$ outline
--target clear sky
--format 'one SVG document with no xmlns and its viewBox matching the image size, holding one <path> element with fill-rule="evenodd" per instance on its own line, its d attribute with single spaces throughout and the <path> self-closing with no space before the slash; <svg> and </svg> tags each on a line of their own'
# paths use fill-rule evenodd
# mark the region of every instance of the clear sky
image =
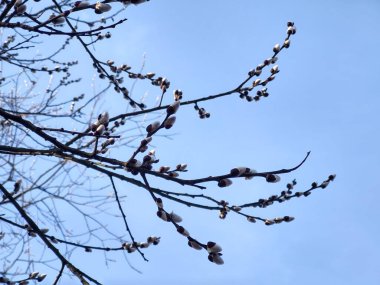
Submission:
<svg viewBox="0 0 380 285">
<path fill-rule="evenodd" d="M 280 183 L 271 186 L 257 180 L 239 182 L 228 188 L 222 190 L 211 183 L 206 193 L 238 203 L 253 201 L 280 192 L 288 182 L 297 179 L 297 190 L 306 190 L 313 181 L 323 181 L 331 173 L 337 173 L 337 179 L 325 190 L 317 191 L 310 196 L 265 209 L 258 209 L 255 214 L 265 217 L 290 215 L 296 217 L 295 222 L 268 227 L 262 224 L 252 224 L 241 218 L 231 215 L 221 221 L 215 213 L 190 209 L 167 203 L 169 207 L 184 218 L 183 224 L 193 235 L 203 241 L 216 240 L 223 248 L 225 265 L 218 266 L 209 262 L 205 253 L 196 251 L 187 246 L 186 239 L 177 234 L 173 227 L 159 220 L 155 215 L 156 210 L 147 194 L 134 190 L 127 192 L 126 211 L 136 236 L 142 239 L 151 234 L 161 236 L 161 243 L 144 251 L 150 262 L 144 262 L 138 254 L 128 255 L 129 262 L 143 274 L 133 271 L 118 253 L 109 257 L 117 260 L 106 269 L 101 255 L 81 256 L 79 266 L 105 284 L 278 284 L 285 285 L 380 284 L 379 259 L 380 225 L 379 221 L 380 107 L 378 84 L 380 80 L 378 49 L 380 45 L 380 2 L 376 0 L 284 1 L 277 0 L 267 1 L 248 0 L 226 1 L 152 0 L 146 4 L 128 8 L 123 13 L 129 21 L 114 31 L 112 41 L 101 43 L 96 49 L 97 55 L 140 68 L 145 55 L 145 71 L 153 71 L 171 80 L 171 89 L 165 103 L 170 103 L 172 88 L 179 88 L 183 90 L 185 100 L 232 89 L 244 79 L 247 72 L 272 54 L 274 44 L 283 42 L 287 21 L 294 21 L 298 31 L 291 41 L 291 47 L 280 55 L 278 63 L 281 72 L 268 87 L 270 96 L 257 103 L 249 103 L 236 96 L 200 104 L 211 113 L 210 119 L 200 120 L 191 106 L 180 109 L 175 127 L 167 133 L 173 135 L 171 140 L 161 138 L 155 141 L 156 150 L 163 164 L 187 163 L 189 167 L 188 177 L 222 174 L 237 166 L 244 165 L 263 171 L 292 167 L 302 160 L 308 150 L 312 155 L 301 169 L 283 177 Z M 138 82 L 134 92 L 136 98 L 145 94 L 154 98 L 158 90 Z M 167 190 L 184 190 L 172 184 Z"/>
</svg>

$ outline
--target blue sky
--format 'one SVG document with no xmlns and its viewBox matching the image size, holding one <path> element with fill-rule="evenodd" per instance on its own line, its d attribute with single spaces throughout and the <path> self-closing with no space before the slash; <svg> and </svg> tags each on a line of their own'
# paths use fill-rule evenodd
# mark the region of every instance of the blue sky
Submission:
<svg viewBox="0 0 380 285">
<path fill-rule="evenodd" d="M 337 180 L 324 191 L 319 191 L 309 197 L 258 211 L 258 215 L 272 217 L 288 214 L 297 217 L 293 223 L 269 227 L 259 224 L 250 224 L 237 217 L 230 216 L 221 222 L 215 214 L 172 206 L 184 219 L 184 223 L 191 233 L 203 240 L 216 240 L 223 246 L 225 265 L 217 266 L 207 261 L 206 256 L 187 247 L 185 241 L 169 226 L 154 218 L 154 208 L 143 199 L 149 198 L 139 193 L 129 194 L 126 208 L 135 230 L 142 235 L 152 232 L 163 237 L 159 247 L 147 249 L 148 263 L 143 262 L 137 255 L 128 257 L 132 264 L 144 273 L 139 275 L 122 262 L 117 262 L 107 270 L 100 264 L 88 264 L 104 275 L 100 278 L 107 284 L 150 284 L 154 282 L 161 284 L 270 284 L 379 284 L 378 257 L 379 224 L 378 218 L 380 142 L 378 83 L 380 79 L 377 51 L 380 44 L 378 19 L 380 8 L 379 1 L 183 1 L 151 1 L 144 5 L 126 9 L 127 23 L 113 34 L 113 57 L 139 67 L 145 54 L 145 71 L 154 71 L 169 78 L 172 87 L 183 89 L 186 100 L 231 89 L 238 84 L 248 71 L 270 55 L 273 45 L 284 40 L 287 20 L 294 21 L 298 29 L 289 49 L 282 53 L 278 62 L 281 71 L 269 88 L 270 96 L 258 103 L 248 103 L 235 96 L 202 104 L 211 114 L 210 120 L 199 120 L 191 107 L 181 108 L 172 140 L 154 141 L 161 160 L 168 164 L 183 162 L 189 163 L 189 177 L 224 173 L 234 166 L 247 165 L 262 171 L 293 166 L 311 149 L 312 154 L 304 166 L 296 172 L 282 177 L 282 183 L 268 186 L 260 181 L 237 183 L 228 189 L 222 190 L 210 185 L 207 193 L 239 202 L 257 199 L 282 190 L 286 183 L 296 177 L 299 190 L 305 189 L 314 180 L 322 181 L 331 173 L 337 173 Z M 134 90 L 155 97 L 155 90 L 142 84 Z M 98 53 L 107 55 L 109 46 L 105 43 L 97 48 Z M 171 190 L 179 186 L 169 186 Z"/>
<path fill-rule="evenodd" d="M 205 252 L 195 251 L 187 246 L 186 239 L 178 235 L 172 227 L 157 218 L 150 197 L 138 189 L 128 191 L 125 208 L 136 237 L 142 239 L 151 234 L 162 236 L 159 246 L 145 250 L 150 262 L 144 262 L 138 254 L 128 255 L 129 262 L 143 273 L 133 271 L 118 253 L 109 257 L 117 260 L 106 269 L 101 253 L 90 256 L 73 255 L 85 272 L 95 272 L 96 278 L 106 284 L 232 284 L 347 284 L 380 284 L 378 266 L 380 229 L 378 220 L 380 143 L 379 111 L 380 105 L 378 90 L 380 60 L 377 54 L 380 44 L 379 25 L 380 1 L 317 1 L 260 1 L 252 0 L 226 1 L 156 1 L 152 0 L 146 4 L 128 8 L 123 13 L 129 20 L 113 32 L 112 41 L 98 44 L 96 51 L 100 57 L 131 65 L 138 69 L 145 60 L 144 71 L 153 71 L 171 80 L 171 88 L 163 102 L 170 104 L 172 88 L 183 89 L 185 100 L 232 89 L 244 79 L 247 72 L 272 54 L 273 45 L 284 40 L 287 20 L 296 22 L 297 34 L 291 39 L 291 47 L 279 56 L 280 73 L 268 87 L 270 96 L 257 103 L 249 103 L 234 96 L 201 104 L 212 114 L 209 120 L 200 120 L 191 106 L 180 109 L 175 127 L 170 130 L 173 139 L 160 138 L 154 141 L 157 153 L 163 164 L 188 163 L 189 171 L 184 177 L 224 174 L 236 166 L 245 165 L 262 171 L 293 167 L 311 150 L 311 156 L 301 169 L 283 177 L 280 183 L 271 186 L 258 180 L 236 182 L 229 188 L 221 189 L 210 183 L 207 194 L 239 203 L 256 200 L 280 192 L 288 182 L 296 178 L 298 191 L 306 190 L 313 181 L 323 181 L 331 173 L 337 173 L 337 179 L 327 189 L 316 192 L 309 197 L 258 210 L 255 214 L 265 217 L 296 216 L 295 222 L 268 227 L 261 224 L 252 224 L 230 214 L 226 220 L 220 220 L 215 213 L 190 209 L 167 203 L 168 207 L 183 217 L 185 227 L 196 237 L 203 241 L 214 240 L 223 246 L 225 265 L 217 266 L 208 261 Z M 136 97 L 146 96 L 153 101 L 158 91 L 146 84 L 138 83 L 133 92 Z M 111 115 L 116 115 L 121 106 L 108 101 Z M 161 184 L 171 191 L 185 190 L 176 185 Z M 91 84 L 92 73 L 82 84 Z"/>
</svg>

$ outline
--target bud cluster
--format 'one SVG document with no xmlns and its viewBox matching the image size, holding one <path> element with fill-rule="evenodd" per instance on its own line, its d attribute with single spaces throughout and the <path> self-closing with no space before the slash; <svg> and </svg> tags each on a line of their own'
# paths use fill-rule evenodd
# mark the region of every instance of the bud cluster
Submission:
<svg viewBox="0 0 380 285">
<path fill-rule="evenodd" d="M 209 113 L 204 109 L 206 108 L 202 108 L 201 106 L 201 108 L 196 104 L 195 103 L 194 108 L 197 112 L 198 111 L 199 118 L 201 119 L 208 118 L 210 117 L 210 113 Z"/>
<path fill-rule="evenodd" d="M 160 237 L 152 236 L 151 236 L 147 238 L 146 242 L 131 242 L 133 243 L 126 242 L 122 244 L 122 248 L 128 252 L 128 253 L 132 253 L 136 251 L 136 250 L 140 248 L 140 249 L 147 248 L 151 245 L 158 245 L 160 241 Z"/>
<path fill-rule="evenodd" d="M 26 285 L 31 284 L 28 282 L 32 280 L 34 281 L 41 282 L 46 278 L 47 274 L 36 272 L 31 272 L 28 277 L 24 279 L 16 281 L 12 281 L 8 278 L 3 276 L 0 277 L 0 282 L 1 284 L 14 285 Z"/>
</svg>

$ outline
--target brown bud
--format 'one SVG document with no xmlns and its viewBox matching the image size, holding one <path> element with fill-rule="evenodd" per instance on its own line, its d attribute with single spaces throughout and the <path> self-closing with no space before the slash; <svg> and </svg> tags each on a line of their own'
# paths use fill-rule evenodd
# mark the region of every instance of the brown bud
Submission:
<svg viewBox="0 0 380 285">
<path fill-rule="evenodd" d="M 219 181 L 218 182 L 218 186 L 221 187 L 227 187 L 231 185 L 232 184 L 232 180 L 228 178 L 225 178 Z"/>
</svg>

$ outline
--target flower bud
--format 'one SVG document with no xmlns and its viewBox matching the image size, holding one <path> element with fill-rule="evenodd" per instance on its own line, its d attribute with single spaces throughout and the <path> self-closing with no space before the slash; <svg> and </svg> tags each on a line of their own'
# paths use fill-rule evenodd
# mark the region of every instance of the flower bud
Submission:
<svg viewBox="0 0 380 285">
<path fill-rule="evenodd" d="M 228 178 L 223 178 L 225 179 L 220 179 L 222 180 L 218 181 L 218 186 L 221 187 L 227 187 L 231 185 L 232 184 L 232 180 Z"/>
<path fill-rule="evenodd" d="M 176 101 L 174 102 L 170 105 L 167 108 L 167 114 L 170 115 L 175 114 L 179 108 L 180 104 L 180 101 Z"/>
<path fill-rule="evenodd" d="M 160 241 L 160 237 L 153 236 L 149 236 L 151 237 L 148 237 L 147 242 L 154 245 L 158 245 Z"/>
<path fill-rule="evenodd" d="M 253 83 L 253 87 L 258 86 L 260 83 L 261 85 L 262 80 L 261 82 L 261 79 L 256 79 Z"/>
<path fill-rule="evenodd" d="M 21 15 L 26 11 L 27 7 L 25 4 L 17 5 L 17 2 L 14 7 L 15 7 L 16 13 L 19 15 Z"/>
<path fill-rule="evenodd" d="M 102 124 L 100 125 L 99 125 L 94 133 L 94 135 L 98 136 L 102 134 L 105 130 L 105 126 Z"/>
<path fill-rule="evenodd" d="M 256 219 L 254 217 L 250 216 L 247 217 L 247 221 L 248 221 L 252 223 L 256 223 Z"/>
<path fill-rule="evenodd" d="M 39 272 L 33 272 L 29 274 L 29 279 L 35 279 L 39 274 Z"/>
<path fill-rule="evenodd" d="M 281 49 L 280 44 L 277 43 L 273 48 L 273 52 L 278 53 L 280 50 Z"/>
<path fill-rule="evenodd" d="M 147 137 L 143 139 L 140 144 L 142 145 L 140 146 L 145 146 L 151 142 L 152 141 L 152 137 Z"/>
<path fill-rule="evenodd" d="M 157 211 L 157 216 L 163 220 L 165 221 L 169 221 L 169 218 L 165 212 L 166 211 L 160 210 Z"/>
<path fill-rule="evenodd" d="M 146 127 L 147 134 L 148 132 L 149 134 L 154 132 L 160 127 L 161 123 L 158 121 L 156 121 L 152 123 Z"/>
<path fill-rule="evenodd" d="M 182 99 L 182 94 L 183 94 L 181 90 L 177 89 L 173 91 L 174 99 L 176 101 L 178 101 Z"/>
<path fill-rule="evenodd" d="M 176 166 L 176 170 L 181 171 L 182 171 L 186 170 L 187 166 L 187 164 L 179 164 Z"/>
<path fill-rule="evenodd" d="M 155 73 L 150 72 L 145 75 L 147 77 L 145 78 L 152 79 L 155 75 Z"/>
<path fill-rule="evenodd" d="M 52 14 L 49 19 L 52 19 L 52 23 L 55 25 L 59 25 L 64 23 L 65 22 L 65 18 L 61 16 L 59 17 L 58 17 L 54 14 Z"/>
<path fill-rule="evenodd" d="M 87 1 L 79 1 L 75 2 L 75 7 L 78 8 L 84 8 L 89 6 L 89 2 Z"/>
<path fill-rule="evenodd" d="M 274 221 L 272 220 L 267 219 L 266 221 L 265 219 L 265 225 L 269 225 L 267 226 L 272 225 L 274 224 Z"/>
<path fill-rule="evenodd" d="M 209 253 L 217 253 L 222 251 L 222 250 L 221 246 L 214 242 L 210 241 L 207 244 L 207 248 L 206 248 Z"/>
<path fill-rule="evenodd" d="M 202 248 L 202 246 L 198 243 L 196 241 L 190 240 L 189 239 L 188 244 L 189 246 L 197 250 L 201 250 Z"/>
<path fill-rule="evenodd" d="M 271 73 L 274 74 L 279 72 L 279 69 L 278 65 L 276 65 L 271 68 Z"/>
<path fill-rule="evenodd" d="M 220 265 L 224 264 L 224 262 L 222 258 L 221 259 L 221 254 L 219 253 L 212 253 L 211 255 L 210 253 L 208 257 L 209 261 L 210 261 L 218 265 Z"/>
<path fill-rule="evenodd" d="M 327 180 L 323 182 L 320 186 L 323 190 L 324 189 L 329 185 L 329 181 Z"/>
<path fill-rule="evenodd" d="M 95 5 L 95 13 L 98 14 L 99 14 L 110 11 L 112 7 L 109 4 L 98 2 Z"/>
<path fill-rule="evenodd" d="M 272 173 L 266 175 L 266 181 L 270 183 L 276 183 L 280 181 L 280 176 L 279 176 L 275 174 L 270 174 Z"/>
<path fill-rule="evenodd" d="M 156 202 L 157 207 L 161 209 L 163 208 L 163 202 L 161 198 L 157 198 L 155 202 Z"/>
<path fill-rule="evenodd" d="M 150 244 L 147 242 L 143 242 L 145 243 L 142 243 L 138 246 L 141 248 L 148 248 Z"/>
<path fill-rule="evenodd" d="M 176 117 L 175 116 L 171 116 L 165 120 L 164 125 L 165 129 L 170 129 L 174 124 L 176 120 Z"/>
<path fill-rule="evenodd" d="M 285 48 L 289 48 L 290 44 L 290 40 L 288 39 L 287 38 L 284 42 L 284 44 L 283 44 Z"/>
<path fill-rule="evenodd" d="M 284 216 L 283 219 L 285 222 L 290 222 L 294 220 L 296 218 L 289 216 Z"/>
<path fill-rule="evenodd" d="M 328 180 L 330 181 L 334 181 L 334 180 L 336 176 L 336 174 L 331 174 L 330 176 L 329 174 Z"/>
<path fill-rule="evenodd" d="M 39 276 L 38 274 L 37 281 L 40 282 L 41 282 L 46 278 L 47 274 L 40 274 Z"/>
<path fill-rule="evenodd" d="M 238 167 L 231 169 L 230 174 L 235 177 L 242 176 L 240 175 L 246 174 L 250 172 L 250 169 L 246 167 Z"/>
<path fill-rule="evenodd" d="M 178 215 L 173 212 L 171 212 L 170 215 L 171 220 L 175 223 L 179 223 L 182 222 L 182 218 Z"/>
<path fill-rule="evenodd" d="M 182 235 L 186 237 L 189 237 L 190 235 L 189 233 L 184 227 L 180 226 L 178 227 L 177 228 L 177 232 L 178 232 Z"/>
<path fill-rule="evenodd" d="M 235 206 L 235 205 L 231 207 L 231 209 L 238 212 L 242 210 L 243 209 L 239 206 Z"/>
</svg>

